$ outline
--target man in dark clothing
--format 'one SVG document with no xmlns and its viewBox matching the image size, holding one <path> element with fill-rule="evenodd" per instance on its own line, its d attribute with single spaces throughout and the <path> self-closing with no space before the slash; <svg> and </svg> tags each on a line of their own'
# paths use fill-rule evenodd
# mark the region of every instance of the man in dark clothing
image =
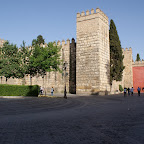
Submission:
<svg viewBox="0 0 144 144">
<path fill-rule="evenodd" d="M 140 92 L 141 90 L 138 86 L 137 90 L 138 92 L 138 96 L 140 96 Z"/>
<path fill-rule="evenodd" d="M 127 92 L 128 90 L 128 95 L 130 95 L 130 88 L 128 86 Z"/>
</svg>

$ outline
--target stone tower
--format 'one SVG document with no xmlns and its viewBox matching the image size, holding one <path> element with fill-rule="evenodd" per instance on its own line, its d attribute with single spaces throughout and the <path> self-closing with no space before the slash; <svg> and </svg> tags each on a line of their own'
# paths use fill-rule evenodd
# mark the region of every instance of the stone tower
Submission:
<svg viewBox="0 0 144 144">
<path fill-rule="evenodd" d="M 110 63 L 110 58 L 109 37 L 109 28 L 108 17 L 98 8 L 96 8 L 96 14 L 93 8 L 91 11 L 91 13 L 87 10 L 85 15 L 85 12 L 79 13 L 77 13 L 77 33 L 76 64 L 76 89 L 77 93 L 87 93 L 92 94 L 102 92 L 110 91 L 110 83 L 109 85 L 110 73 L 109 65 Z"/>
<path fill-rule="evenodd" d="M 131 88 L 133 85 L 133 78 L 132 63 L 132 48 L 127 48 L 125 49 L 126 50 L 122 49 L 124 57 L 123 62 L 123 63 L 125 67 L 124 71 L 123 72 L 123 87 L 129 88 L 127 87 Z"/>
</svg>

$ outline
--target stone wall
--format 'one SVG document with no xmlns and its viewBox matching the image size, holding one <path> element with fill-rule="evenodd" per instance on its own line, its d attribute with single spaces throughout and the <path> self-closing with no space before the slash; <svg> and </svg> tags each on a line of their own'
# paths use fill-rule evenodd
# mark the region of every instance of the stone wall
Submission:
<svg viewBox="0 0 144 144">
<path fill-rule="evenodd" d="M 123 54 L 124 58 L 123 60 L 123 64 L 125 67 L 124 72 L 123 70 L 123 74 L 122 81 L 113 81 L 111 88 L 111 94 L 113 94 L 117 92 L 119 92 L 119 85 L 121 85 L 124 89 L 124 87 L 129 88 L 127 87 L 131 88 L 133 85 L 133 78 L 132 63 L 132 48 L 125 48 L 127 49 L 122 49 Z"/>
<path fill-rule="evenodd" d="M 77 14 L 77 41 L 76 62 L 76 89 L 77 93 L 96 93 L 102 91 L 110 91 L 109 76 L 110 75 L 109 68 L 110 57 L 109 42 L 109 32 L 108 17 L 99 9 L 97 9 L 95 14 L 94 8 L 93 10 L 92 8 L 91 13 L 91 15 L 89 11 L 84 12 L 80 13 Z"/>
<path fill-rule="evenodd" d="M 111 91 L 110 93 L 112 94 L 116 94 L 120 93 L 119 89 L 119 85 L 121 85 L 124 89 L 123 85 L 124 87 L 123 82 L 124 81 L 117 81 L 115 80 L 112 82 Z"/>
<path fill-rule="evenodd" d="M 32 85 L 38 85 L 44 87 L 46 93 L 50 93 L 51 87 L 53 86 L 55 90 L 55 92 L 62 92 L 64 91 L 65 81 L 65 77 L 63 69 L 63 67 L 61 64 L 60 68 L 62 71 L 62 73 L 58 72 L 47 72 L 43 79 L 42 77 L 37 75 L 37 76 L 31 78 L 29 77 L 31 76 L 27 75 L 22 79 L 16 79 L 10 78 L 6 83 L 6 79 L 3 77 L 1 77 L 1 84 L 11 84 L 22 85 L 22 84 L 26 85 L 30 85 L 32 82 Z M 74 52 L 76 49 L 75 44 L 76 46 L 74 39 L 71 41 L 74 42 L 70 44 L 70 40 L 69 39 L 65 42 L 63 39 L 62 44 L 59 40 L 57 43 L 58 46 L 61 46 L 60 57 L 64 64 L 64 62 L 66 62 L 68 63 L 66 71 L 66 82 L 67 92 L 69 92 L 70 82 L 74 82 L 74 80 L 72 76 L 70 76 L 70 54 L 74 58 L 75 57 L 73 53 L 70 53 L 70 49 L 71 47 L 71 52 Z M 75 66 L 73 66 L 73 64 L 75 65 L 74 59 L 73 59 L 71 65 L 72 70 Z M 71 71 L 73 71 L 72 74 L 74 73 L 74 70 Z M 71 77 L 72 79 L 72 80 L 70 79 Z M 71 86 L 74 87 L 74 86 L 75 85 Z M 73 89 L 72 87 L 71 89 Z"/>
<path fill-rule="evenodd" d="M 127 87 L 126 88 L 134 86 L 133 85 L 133 78 L 132 63 L 132 48 L 127 48 L 125 49 L 126 50 L 122 49 L 124 57 L 123 62 L 123 63 L 125 67 L 124 71 L 123 72 L 123 87 Z"/>
<path fill-rule="evenodd" d="M 132 63 L 133 71 L 133 82 L 134 92 L 137 92 L 137 88 L 140 87 L 141 88 L 141 92 L 144 92 L 144 91 L 142 91 L 143 86 L 144 88 L 144 61 L 136 61 Z"/>
</svg>

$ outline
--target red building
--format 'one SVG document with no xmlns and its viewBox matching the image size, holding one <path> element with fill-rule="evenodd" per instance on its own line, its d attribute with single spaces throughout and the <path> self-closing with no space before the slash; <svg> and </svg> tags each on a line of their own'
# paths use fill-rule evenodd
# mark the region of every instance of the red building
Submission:
<svg viewBox="0 0 144 144">
<path fill-rule="evenodd" d="M 144 92 L 142 89 L 144 86 L 144 66 L 133 66 L 133 82 L 134 92 L 137 92 L 137 88 L 140 87 L 141 88 L 141 92 Z"/>
</svg>

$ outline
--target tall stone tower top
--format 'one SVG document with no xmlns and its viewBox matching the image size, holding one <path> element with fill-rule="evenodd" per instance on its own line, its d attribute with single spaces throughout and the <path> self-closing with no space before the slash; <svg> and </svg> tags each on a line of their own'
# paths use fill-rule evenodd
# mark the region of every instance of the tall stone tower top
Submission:
<svg viewBox="0 0 144 144">
<path fill-rule="evenodd" d="M 96 10 L 96 14 L 94 9 L 91 9 L 91 11 L 87 10 L 85 14 L 84 10 L 83 12 L 80 13 L 82 14 L 78 13 L 77 14 L 77 21 L 83 21 L 96 18 L 97 17 L 101 17 L 102 18 L 104 22 L 108 24 L 108 18 L 106 14 L 98 8 Z"/>
</svg>

